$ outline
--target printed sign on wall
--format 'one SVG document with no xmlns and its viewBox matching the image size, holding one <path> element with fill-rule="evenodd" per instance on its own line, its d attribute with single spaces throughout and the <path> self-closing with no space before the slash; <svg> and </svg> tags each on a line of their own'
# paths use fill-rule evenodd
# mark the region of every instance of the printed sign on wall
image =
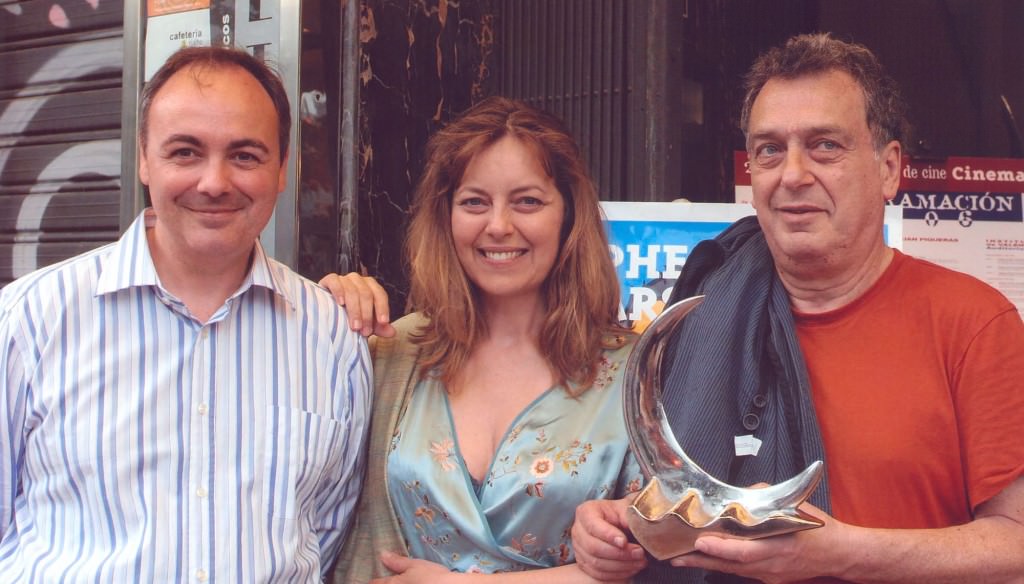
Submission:
<svg viewBox="0 0 1024 584">
<path fill-rule="evenodd" d="M 659 203 L 603 202 L 612 257 L 621 286 L 619 321 L 630 321 L 637 330 L 642 330 L 662 310 L 683 265 L 693 247 L 702 240 L 713 238 L 733 222 L 754 212 L 750 205 L 671 202 Z"/>
<path fill-rule="evenodd" d="M 210 0 L 147 0 L 147 12 L 145 48 L 146 54 L 144 80 L 148 81 L 169 56 L 181 48 L 199 46 L 207 46 L 211 44 Z"/>
<path fill-rule="evenodd" d="M 1011 300 L 1024 316 L 1024 188 L 1024 160 L 1008 159 L 950 157 L 943 160 L 905 160 L 899 192 L 890 204 L 903 209 L 905 227 L 905 250 L 911 254 L 950 268 L 973 275 L 998 289 Z"/>
</svg>

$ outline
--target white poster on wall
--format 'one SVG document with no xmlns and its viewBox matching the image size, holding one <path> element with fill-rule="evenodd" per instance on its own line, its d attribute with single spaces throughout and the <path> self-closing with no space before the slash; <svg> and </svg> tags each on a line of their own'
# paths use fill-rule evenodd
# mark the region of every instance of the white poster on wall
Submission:
<svg viewBox="0 0 1024 584">
<path fill-rule="evenodd" d="M 1024 160 L 981 158 L 952 158 L 936 161 L 905 160 L 899 193 L 890 204 L 903 209 L 905 228 L 905 248 L 908 253 L 974 276 L 997 288 L 1017 306 L 1019 312 L 1024 315 L 1024 194 Z"/>
<path fill-rule="evenodd" d="M 144 81 L 148 81 L 171 54 L 184 47 L 207 46 L 211 45 L 211 26 L 209 0 L 187 0 L 169 1 L 149 0 L 146 24 Z"/>
</svg>

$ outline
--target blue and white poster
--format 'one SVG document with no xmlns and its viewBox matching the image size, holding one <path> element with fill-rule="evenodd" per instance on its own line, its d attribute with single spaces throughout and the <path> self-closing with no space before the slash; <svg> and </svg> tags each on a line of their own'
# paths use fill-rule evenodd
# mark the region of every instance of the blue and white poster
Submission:
<svg viewBox="0 0 1024 584">
<path fill-rule="evenodd" d="M 744 216 L 753 214 L 753 207 L 744 204 L 691 203 L 683 202 L 602 202 L 606 216 L 610 250 L 621 285 L 620 320 L 629 321 L 637 330 L 641 330 L 662 310 L 683 265 L 693 247 L 702 240 L 713 238 L 733 222 Z"/>
</svg>

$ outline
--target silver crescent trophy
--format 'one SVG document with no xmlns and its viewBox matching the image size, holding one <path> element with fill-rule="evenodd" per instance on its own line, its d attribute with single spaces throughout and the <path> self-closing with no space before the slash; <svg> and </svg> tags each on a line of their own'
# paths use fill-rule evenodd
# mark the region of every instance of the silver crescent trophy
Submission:
<svg viewBox="0 0 1024 584">
<path fill-rule="evenodd" d="M 628 511 L 628 525 L 637 541 L 655 558 L 662 560 L 691 552 L 698 535 L 709 534 L 740 539 L 757 539 L 822 526 L 822 521 L 796 508 L 816 489 L 823 471 L 823 463 L 817 460 L 799 474 L 784 482 L 762 488 L 743 488 L 730 485 L 716 479 L 690 459 L 678 443 L 666 418 L 661 401 L 661 368 L 667 340 L 680 324 L 683 318 L 703 301 L 704 296 L 695 296 L 669 306 L 641 333 L 627 361 L 624 377 L 623 397 L 625 421 L 632 450 L 648 483 L 635 499 Z"/>
</svg>

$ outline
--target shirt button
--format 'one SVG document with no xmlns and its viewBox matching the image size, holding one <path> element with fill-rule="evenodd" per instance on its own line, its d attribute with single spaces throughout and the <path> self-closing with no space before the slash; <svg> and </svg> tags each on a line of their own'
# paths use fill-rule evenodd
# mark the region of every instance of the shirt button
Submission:
<svg viewBox="0 0 1024 584">
<path fill-rule="evenodd" d="M 208 413 L 208 408 L 207 404 L 203 403 L 202 403 L 197 406 L 197 412 L 200 416 L 204 416 Z"/>
<path fill-rule="evenodd" d="M 742 420 L 742 425 L 749 431 L 753 431 L 759 426 L 760 420 L 758 415 L 751 413 L 749 413 L 744 416 Z"/>
<path fill-rule="evenodd" d="M 200 498 L 206 498 L 208 494 L 208 493 L 206 489 L 202 487 L 198 487 L 195 492 L 196 496 Z"/>
<path fill-rule="evenodd" d="M 208 580 L 208 575 L 206 571 L 202 569 L 198 569 L 195 574 L 196 580 L 200 582 L 204 582 Z"/>
</svg>

